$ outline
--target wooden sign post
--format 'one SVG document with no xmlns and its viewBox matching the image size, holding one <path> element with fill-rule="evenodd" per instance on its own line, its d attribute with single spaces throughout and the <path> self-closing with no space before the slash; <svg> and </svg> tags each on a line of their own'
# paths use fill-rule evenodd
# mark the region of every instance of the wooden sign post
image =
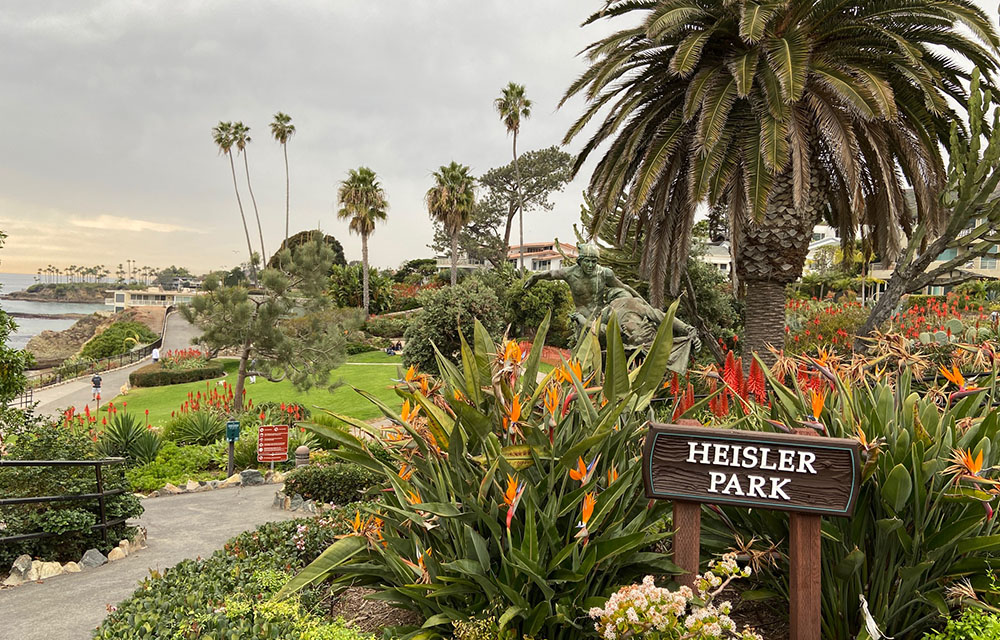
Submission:
<svg viewBox="0 0 1000 640">
<path fill-rule="evenodd" d="M 674 506 L 674 562 L 687 572 L 679 581 L 691 585 L 699 569 L 700 529 L 700 504 L 704 503 L 790 511 L 790 609 L 791 637 L 795 640 L 820 640 L 821 567 L 820 556 L 820 528 L 822 516 L 852 516 L 860 488 L 860 446 L 855 440 L 653 423 L 650 428 L 643 450 L 643 477 L 646 496 L 652 499 L 672 499 Z"/>
</svg>

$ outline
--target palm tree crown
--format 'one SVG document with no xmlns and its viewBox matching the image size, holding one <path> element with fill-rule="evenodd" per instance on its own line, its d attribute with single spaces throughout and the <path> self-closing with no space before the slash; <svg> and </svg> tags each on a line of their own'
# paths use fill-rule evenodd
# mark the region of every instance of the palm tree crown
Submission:
<svg viewBox="0 0 1000 640">
<path fill-rule="evenodd" d="M 449 235 L 457 233 L 468 223 L 475 204 L 474 188 L 475 179 L 469 172 L 471 168 L 453 161 L 432 174 L 436 184 L 425 194 L 425 201 L 429 214 L 443 225 Z"/>
<path fill-rule="evenodd" d="M 212 130 L 213 141 L 218 147 L 220 154 L 225 155 L 229 153 L 234 142 L 232 132 L 232 122 L 220 121 Z"/>
<path fill-rule="evenodd" d="M 526 119 L 530 117 L 532 104 L 531 100 L 527 99 L 524 85 L 521 85 L 511 82 L 503 88 L 501 96 L 494 100 L 494 106 L 506 128 L 509 134 L 519 134 L 521 119 Z"/>
<path fill-rule="evenodd" d="M 274 115 L 274 119 L 270 124 L 271 133 L 275 140 L 281 144 L 286 144 L 289 139 L 296 131 L 294 124 L 291 123 L 291 116 L 279 111 Z"/>
<path fill-rule="evenodd" d="M 361 167 L 356 170 L 350 170 L 348 178 L 341 182 L 338 192 L 339 209 L 337 215 L 339 219 L 348 220 L 350 232 L 366 237 L 373 233 L 377 223 L 386 220 L 388 206 L 386 195 L 374 171 L 367 167 Z"/>
<path fill-rule="evenodd" d="M 917 215 L 934 222 L 942 217 L 937 199 L 945 172 L 939 145 L 947 140 L 950 123 L 958 118 L 948 99 L 965 105 L 966 60 L 990 74 L 996 70 L 997 36 L 986 15 L 969 0 L 670 0 L 611 0 L 587 22 L 623 16 L 641 21 L 591 45 L 584 51 L 592 66 L 568 89 L 565 99 L 582 93 L 590 104 L 564 139 L 568 142 L 605 114 L 578 157 L 576 171 L 600 147 L 605 147 L 590 181 L 599 212 L 610 213 L 622 198 L 629 216 L 647 232 L 642 263 L 656 291 L 672 270 L 671 289 L 678 288 L 697 204 L 726 205 L 734 228 L 732 238 L 748 252 L 737 264 L 752 270 L 746 278 L 779 283 L 798 277 L 805 256 L 800 237 L 808 234 L 819 215 L 839 225 L 846 244 L 860 225 L 872 231 L 876 250 L 890 257 L 913 222 L 903 197 L 907 182 L 915 189 Z M 754 237 L 756 227 L 771 231 Z"/>
</svg>

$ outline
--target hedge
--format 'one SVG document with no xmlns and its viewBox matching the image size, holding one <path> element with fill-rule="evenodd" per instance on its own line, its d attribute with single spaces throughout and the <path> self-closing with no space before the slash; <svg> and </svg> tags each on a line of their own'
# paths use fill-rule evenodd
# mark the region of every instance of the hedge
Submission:
<svg viewBox="0 0 1000 640">
<path fill-rule="evenodd" d="M 160 363 L 154 363 L 140 368 L 129 375 L 129 384 L 133 387 L 148 387 L 163 386 L 200 381 L 224 376 L 224 368 L 220 365 L 212 365 L 201 368 L 182 370 L 165 370 Z"/>
</svg>

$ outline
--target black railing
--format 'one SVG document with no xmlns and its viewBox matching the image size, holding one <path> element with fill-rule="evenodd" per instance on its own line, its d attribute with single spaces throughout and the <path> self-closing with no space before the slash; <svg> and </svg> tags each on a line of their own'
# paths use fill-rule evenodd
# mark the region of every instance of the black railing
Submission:
<svg viewBox="0 0 1000 640">
<path fill-rule="evenodd" d="M 21 394 L 14 398 L 9 404 L 9 406 L 16 407 L 27 407 L 33 404 L 33 389 L 29 388 L 24 390 Z"/>
<path fill-rule="evenodd" d="M 102 470 L 102 466 L 118 465 L 125 462 L 125 458 L 108 458 L 99 460 L 68 461 L 64 460 L 47 461 L 27 460 L 0 460 L 0 467 L 52 467 L 75 466 L 94 466 L 96 479 L 96 493 L 68 494 L 49 496 L 6 498 L 0 499 L 0 507 L 15 505 L 84 500 L 97 500 L 99 504 L 100 522 L 90 527 L 90 531 L 101 530 L 104 544 L 108 544 L 108 528 L 124 523 L 128 518 L 120 518 L 109 521 L 106 514 L 106 497 L 125 493 L 125 489 L 116 489 L 105 491 Z M 4 537 L 0 537 L 0 544 L 59 535 L 54 533 L 41 531 Z"/>
</svg>

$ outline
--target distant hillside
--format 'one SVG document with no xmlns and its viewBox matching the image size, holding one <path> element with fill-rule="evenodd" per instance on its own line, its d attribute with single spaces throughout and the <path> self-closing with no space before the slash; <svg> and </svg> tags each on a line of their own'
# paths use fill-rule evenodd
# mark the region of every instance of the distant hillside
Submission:
<svg viewBox="0 0 1000 640">
<path fill-rule="evenodd" d="M 114 285 L 107 283 L 41 283 L 29 286 L 25 291 L 12 292 L 3 296 L 3 298 L 10 299 L 43 302 L 103 303 L 106 290 Z"/>
</svg>

